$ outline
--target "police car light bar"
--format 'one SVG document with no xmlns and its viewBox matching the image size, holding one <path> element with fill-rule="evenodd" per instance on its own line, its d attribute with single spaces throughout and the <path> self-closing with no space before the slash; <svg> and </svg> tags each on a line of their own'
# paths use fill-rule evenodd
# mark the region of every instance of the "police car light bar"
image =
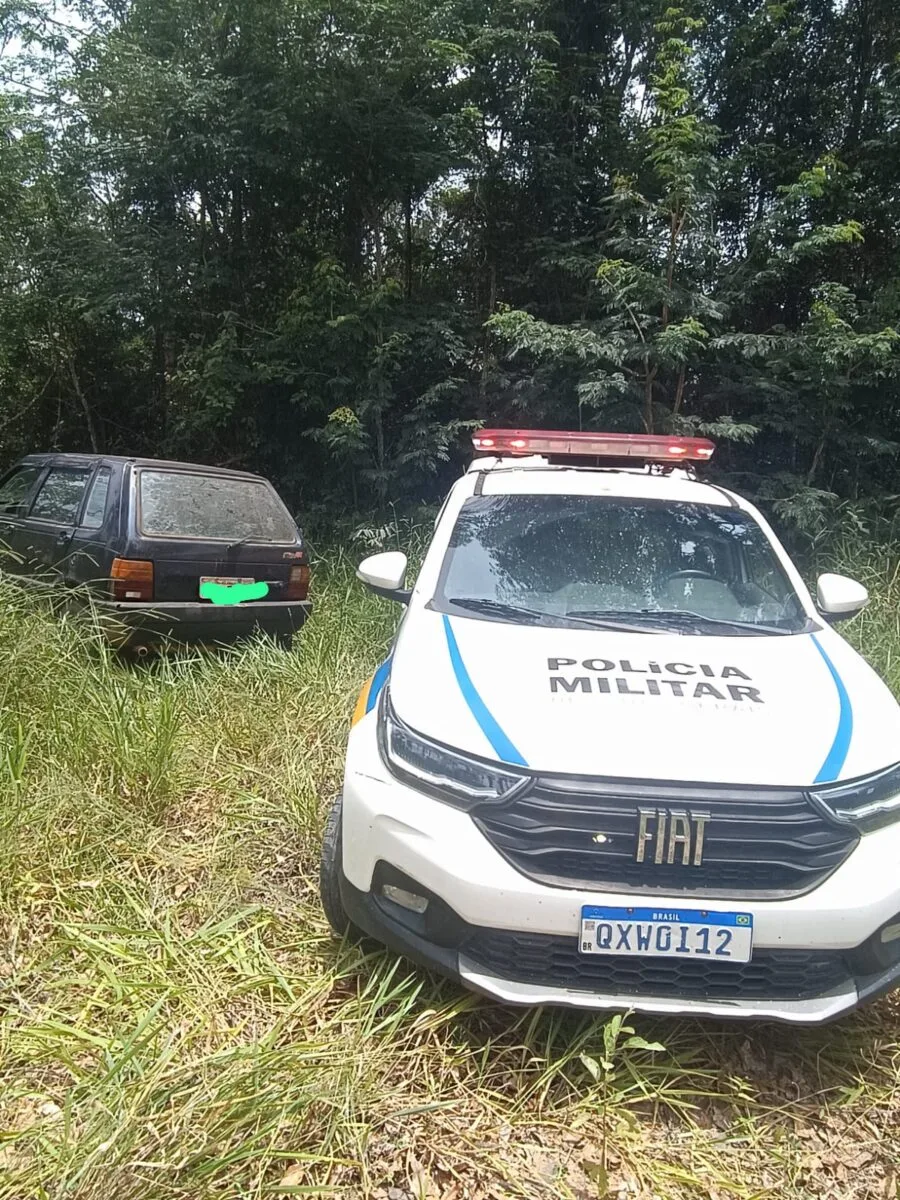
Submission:
<svg viewBox="0 0 900 1200">
<path fill-rule="evenodd" d="M 688 437 L 668 437 L 653 435 L 604 433 L 581 431 L 484 429 L 472 435 L 473 444 L 476 452 L 503 455 L 548 455 L 566 457 L 632 458 L 655 462 L 696 460 L 707 461 L 713 456 L 715 444 L 708 439 Z"/>
</svg>

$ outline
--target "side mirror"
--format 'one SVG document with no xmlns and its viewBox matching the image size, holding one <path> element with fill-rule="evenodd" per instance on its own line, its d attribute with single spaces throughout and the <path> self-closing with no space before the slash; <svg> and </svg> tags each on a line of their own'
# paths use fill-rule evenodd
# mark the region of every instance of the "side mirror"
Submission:
<svg viewBox="0 0 900 1200">
<path fill-rule="evenodd" d="M 357 568 L 357 577 L 375 594 L 406 604 L 410 600 L 411 591 L 404 588 L 407 566 L 407 556 L 400 551 L 389 551 L 369 556 Z"/>
<path fill-rule="evenodd" d="M 817 601 L 820 612 L 832 621 L 846 619 L 859 613 L 869 601 L 869 595 L 867 589 L 855 580 L 837 574 L 827 573 L 821 575 L 817 581 Z"/>
</svg>

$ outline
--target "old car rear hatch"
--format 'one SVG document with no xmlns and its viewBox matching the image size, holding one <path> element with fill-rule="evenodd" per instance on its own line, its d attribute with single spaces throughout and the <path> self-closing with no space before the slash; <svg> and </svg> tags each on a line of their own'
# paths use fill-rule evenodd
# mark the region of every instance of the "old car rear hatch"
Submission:
<svg viewBox="0 0 900 1200">
<path fill-rule="evenodd" d="M 154 564 L 154 601 L 201 601 L 201 583 L 267 582 L 266 601 L 305 598 L 305 586 L 301 586 L 298 568 L 306 566 L 306 558 L 298 528 L 272 486 L 263 478 L 165 466 L 135 468 L 135 522 L 138 541 L 135 557 L 150 558 Z"/>
</svg>

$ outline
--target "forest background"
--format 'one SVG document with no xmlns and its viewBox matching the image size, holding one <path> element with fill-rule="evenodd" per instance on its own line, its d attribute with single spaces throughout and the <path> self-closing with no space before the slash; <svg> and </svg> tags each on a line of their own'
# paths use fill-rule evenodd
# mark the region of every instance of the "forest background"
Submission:
<svg viewBox="0 0 900 1200">
<path fill-rule="evenodd" d="M 67 4 L 0 2 L 0 460 L 47 449 L 149 454 L 252 468 L 271 476 L 297 512 L 435 500 L 458 471 L 476 423 L 711 434 L 720 444 L 716 470 L 796 529 L 816 534 L 841 514 L 859 525 L 891 517 L 900 483 L 900 23 L 891 0 L 694 0 L 680 9 L 652 0 L 86 0 Z"/>
</svg>

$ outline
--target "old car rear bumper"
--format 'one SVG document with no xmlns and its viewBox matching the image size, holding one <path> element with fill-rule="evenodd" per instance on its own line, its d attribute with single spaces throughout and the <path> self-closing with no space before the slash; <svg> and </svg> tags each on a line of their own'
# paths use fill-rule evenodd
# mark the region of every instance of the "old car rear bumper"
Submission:
<svg viewBox="0 0 900 1200">
<path fill-rule="evenodd" d="M 95 602 L 98 612 L 106 618 L 107 635 L 112 643 L 121 647 L 155 643 L 169 639 L 181 642 L 206 642 L 229 641 L 246 635 L 258 629 L 271 634 L 289 635 L 302 626 L 312 611 L 312 602 L 308 601 L 276 601 L 227 605 L 193 602 L 161 602 L 148 604 L 110 601 Z"/>
</svg>

